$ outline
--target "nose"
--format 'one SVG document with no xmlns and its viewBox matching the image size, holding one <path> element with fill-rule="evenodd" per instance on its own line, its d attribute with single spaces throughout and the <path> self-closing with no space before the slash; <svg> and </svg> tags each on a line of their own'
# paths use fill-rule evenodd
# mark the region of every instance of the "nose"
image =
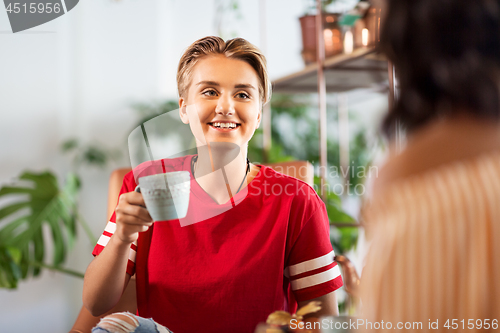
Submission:
<svg viewBox="0 0 500 333">
<path fill-rule="evenodd" d="M 215 110 L 217 114 L 226 115 L 224 116 L 234 115 L 235 111 L 233 102 L 230 96 L 226 95 L 222 95 L 219 99 Z"/>
</svg>

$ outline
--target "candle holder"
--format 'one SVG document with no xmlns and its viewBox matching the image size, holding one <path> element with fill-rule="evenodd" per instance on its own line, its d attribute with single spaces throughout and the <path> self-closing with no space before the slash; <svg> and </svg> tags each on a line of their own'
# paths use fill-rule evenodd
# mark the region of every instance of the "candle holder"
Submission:
<svg viewBox="0 0 500 333">
<path fill-rule="evenodd" d="M 323 23 L 323 33 L 325 49 L 325 57 L 330 57 L 343 52 L 342 30 L 339 24 L 340 13 L 322 13 Z M 316 34 L 316 15 L 306 15 L 299 18 L 302 31 L 302 42 L 303 48 L 301 54 L 306 65 L 316 62 L 316 56 L 318 40 Z"/>
<path fill-rule="evenodd" d="M 325 52 L 325 57 L 329 57 L 343 53 L 350 54 L 355 49 L 365 47 L 373 47 L 378 43 L 380 32 L 381 8 L 371 6 L 365 2 L 360 2 L 356 8 L 346 14 L 332 13 L 322 13 L 323 25 L 323 33 Z M 316 56 L 318 40 L 316 33 L 316 15 L 306 15 L 299 18 L 302 32 L 302 42 L 303 48 L 301 54 L 306 65 L 316 62 Z"/>
</svg>

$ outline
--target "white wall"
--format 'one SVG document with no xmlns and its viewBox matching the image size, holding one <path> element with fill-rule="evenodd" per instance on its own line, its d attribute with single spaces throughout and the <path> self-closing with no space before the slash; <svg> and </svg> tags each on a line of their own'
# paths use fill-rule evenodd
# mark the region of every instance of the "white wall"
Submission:
<svg viewBox="0 0 500 333">
<path fill-rule="evenodd" d="M 4 183 L 27 169 L 40 171 L 48 168 L 56 171 L 62 177 L 69 168 L 69 162 L 60 155 L 59 145 L 65 138 L 76 136 L 85 142 L 92 141 L 100 142 L 112 147 L 123 145 L 137 117 L 130 107 L 130 102 L 145 101 L 176 97 L 175 76 L 177 62 L 184 49 L 197 38 L 216 33 L 213 24 L 214 10 L 213 1 L 199 0 L 92 0 L 82 1 L 69 13 L 51 22 L 21 33 L 11 34 L 6 12 L 0 8 L 0 183 Z M 0 332 L 63 332 L 69 330 L 81 305 L 82 280 L 55 273 L 45 272 L 42 277 L 22 283 L 16 291 L 0 290 Z M 275 78 L 302 68 L 300 30 L 297 17 L 303 13 L 303 0 L 267 0 L 267 54 L 271 76 Z M 82 170 L 83 186 L 80 205 L 82 214 L 91 225 L 96 235 L 100 233 L 106 221 L 107 180 L 111 169 L 128 164 L 127 155 L 120 163 L 109 166 L 106 170 Z M 234 28 L 241 36 L 260 46 L 258 0 L 244 0 L 242 4 L 243 21 Z M 80 237 L 67 263 L 69 267 L 83 272 L 91 260 L 92 247 L 81 230 Z"/>
</svg>

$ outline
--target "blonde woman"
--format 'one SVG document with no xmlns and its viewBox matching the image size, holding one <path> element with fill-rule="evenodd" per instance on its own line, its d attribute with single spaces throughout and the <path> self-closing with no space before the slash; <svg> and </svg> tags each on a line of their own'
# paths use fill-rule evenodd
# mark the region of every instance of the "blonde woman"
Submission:
<svg viewBox="0 0 500 333">
<path fill-rule="evenodd" d="M 179 110 L 181 121 L 190 126 L 198 147 L 198 154 L 153 162 L 136 168 L 138 173 L 149 166 L 162 164 L 163 172 L 185 170 L 191 173 L 190 204 L 186 219 L 197 222 L 181 225 L 178 220 L 153 222 L 144 206 L 142 195 L 133 191 L 136 185 L 133 172 L 125 176 L 119 202 L 106 230 L 93 252 L 96 257 L 86 271 L 83 296 L 84 304 L 93 315 L 100 315 L 115 306 L 134 271 L 137 277 L 138 316 L 130 314 L 117 314 L 104 318 L 94 332 L 168 332 L 167 327 L 174 332 L 253 332 L 257 324 L 266 320 L 267 315 L 276 310 L 294 311 L 311 300 L 321 300 L 324 308 L 315 316 L 338 313 L 334 291 L 343 284 L 335 262 L 329 238 L 329 227 L 325 206 L 310 186 L 293 178 L 278 173 L 267 167 L 250 163 L 247 158 L 247 144 L 260 124 L 262 107 L 270 98 L 270 86 L 264 57 L 256 47 L 241 38 L 225 41 L 217 37 L 205 37 L 193 43 L 182 56 L 178 68 Z M 226 147 L 238 147 L 236 159 L 228 159 L 226 155 L 235 152 Z M 220 212 L 199 218 L 199 214 L 210 211 Z M 215 172 L 217 164 L 221 165 L 225 173 Z M 277 188 L 283 189 L 277 196 Z"/>
</svg>

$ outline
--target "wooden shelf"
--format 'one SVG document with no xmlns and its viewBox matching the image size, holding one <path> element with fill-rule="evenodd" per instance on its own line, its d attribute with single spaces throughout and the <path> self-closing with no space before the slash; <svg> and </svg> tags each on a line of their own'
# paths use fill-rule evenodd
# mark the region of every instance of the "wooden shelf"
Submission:
<svg viewBox="0 0 500 333">
<path fill-rule="evenodd" d="M 386 59 L 379 55 L 375 55 L 375 48 L 358 48 L 350 54 L 341 54 L 325 59 L 324 68 L 326 87 L 327 92 L 342 92 L 362 88 L 371 88 L 378 84 L 383 84 L 388 85 L 388 64 Z M 305 67 L 304 69 L 273 81 L 273 92 L 294 93 L 313 93 L 318 91 L 317 82 L 317 64 L 315 63 Z"/>
</svg>

